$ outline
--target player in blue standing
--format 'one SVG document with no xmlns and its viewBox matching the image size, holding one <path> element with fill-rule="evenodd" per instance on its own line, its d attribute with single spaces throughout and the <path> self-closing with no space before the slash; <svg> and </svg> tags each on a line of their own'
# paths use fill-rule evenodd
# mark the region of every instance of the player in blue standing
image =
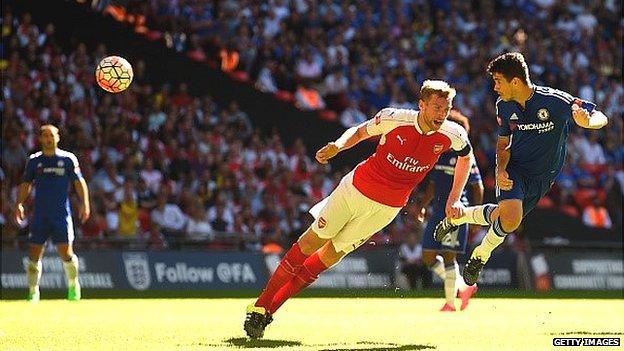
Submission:
<svg viewBox="0 0 624 351">
<path fill-rule="evenodd" d="M 456 311 L 455 302 L 456 295 L 460 296 L 461 302 L 460 310 L 464 310 L 467 307 L 469 300 L 477 290 L 477 286 L 467 286 L 461 277 L 456 259 L 457 254 L 465 252 L 467 242 L 468 224 L 460 225 L 447 236 L 443 242 L 439 243 L 434 239 L 434 230 L 437 224 L 445 218 L 445 205 L 453 183 L 454 170 L 458 155 L 452 150 L 441 155 L 433 170 L 428 177 L 429 181 L 417 211 L 420 221 L 424 220 L 425 209 L 433 199 L 433 213 L 427 224 L 422 241 L 423 253 L 423 261 L 444 283 L 445 298 L 446 302 L 440 311 L 447 312 Z M 482 205 L 484 188 L 479 170 L 474 159 L 467 183 L 471 189 L 470 194 L 463 193 L 461 200 L 467 207 L 469 202 L 467 195 L 471 195 L 472 204 Z M 451 111 L 448 119 L 460 124 L 469 132 L 469 126 L 468 119 L 456 111 Z"/>
<path fill-rule="evenodd" d="M 595 109 L 595 104 L 574 97 L 568 93 L 548 87 L 533 85 L 529 78 L 528 67 L 521 53 L 506 53 L 495 58 L 489 63 L 487 71 L 493 78 L 495 92 L 500 96 L 496 104 L 499 133 L 496 150 L 496 188 L 498 205 L 488 204 L 480 206 L 468 207 L 464 215 L 456 219 L 445 218 L 438 226 L 435 233 L 436 240 L 441 241 L 459 224 L 470 223 L 490 226 L 480 245 L 475 248 L 465 267 L 463 274 L 466 284 L 471 285 L 475 284 L 483 267 L 488 260 L 493 250 L 502 243 L 507 235 L 518 228 L 523 218 L 535 207 L 537 203 L 549 190 L 564 163 L 569 120 L 573 119 L 578 126 L 589 129 L 599 129 L 607 125 L 608 119 L 603 113 Z"/>
<path fill-rule="evenodd" d="M 63 262 L 68 285 L 68 292 L 67 299 L 72 300 L 79 300 L 81 296 L 80 286 L 78 280 L 78 259 L 73 251 L 72 244 L 74 237 L 73 225 L 68 195 L 70 183 L 73 184 L 81 200 L 79 216 L 82 223 L 88 219 L 90 212 L 90 207 L 87 184 L 81 174 L 77 158 L 74 154 L 57 148 L 60 140 L 59 131 L 55 126 L 45 125 L 40 128 L 39 140 L 42 151 L 32 154 L 27 163 L 23 181 L 19 186 L 15 214 L 17 222 L 21 224 L 25 219 L 23 203 L 27 200 L 34 186 L 35 190 L 33 215 L 30 221 L 29 250 L 28 248 L 29 261 L 26 269 L 29 288 L 28 300 L 36 302 L 40 299 L 39 285 L 42 269 L 41 259 L 43 255 L 45 242 L 50 238 L 56 244 L 58 253 Z"/>
</svg>

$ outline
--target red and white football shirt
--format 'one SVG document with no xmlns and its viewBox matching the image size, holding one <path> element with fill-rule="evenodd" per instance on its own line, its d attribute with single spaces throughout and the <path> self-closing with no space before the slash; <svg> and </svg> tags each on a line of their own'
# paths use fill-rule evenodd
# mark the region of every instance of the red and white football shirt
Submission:
<svg viewBox="0 0 624 351">
<path fill-rule="evenodd" d="M 367 131 L 371 136 L 382 135 L 374 154 L 357 166 L 354 172 L 353 184 L 362 194 L 371 199 L 382 204 L 394 207 L 401 207 L 405 206 L 412 191 L 425 177 L 433 168 L 441 154 L 450 149 L 460 152 L 470 150 L 467 134 L 463 127 L 453 122 L 446 120 L 438 131 L 423 133 L 417 122 L 418 110 L 385 108 L 366 124 Z"/>
</svg>

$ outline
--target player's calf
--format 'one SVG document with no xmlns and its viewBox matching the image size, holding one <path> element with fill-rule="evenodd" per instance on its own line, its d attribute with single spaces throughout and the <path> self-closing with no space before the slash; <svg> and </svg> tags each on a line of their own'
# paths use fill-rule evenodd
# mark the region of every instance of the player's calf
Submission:
<svg viewBox="0 0 624 351">
<path fill-rule="evenodd" d="M 446 279 L 445 273 L 445 269 L 444 262 L 441 256 L 437 255 L 437 252 L 430 251 L 426 249 L 423 253 L 423 259 L 424 263 L 428 266 L 429 270 L 435 274 L 443 281 Z M 431 252 L 433 255 L 428 254 Z M 433 257 L 432 259 L 429 257 Z"/>
<path fill-rule="evenodd" d="M 287 252 L 277 268 L 267 283 L 261 294 L 257 300 L 255 306 L 268 308 L 276 292 L 298 273 L 302 266 L 304 261 L 310 255 L 306 255 L 301 249 L 299 243 L 295 243 L 288 252 Z"/>
<path fill-rule="evenodd" d="M 42 271 L 42 262 L 39 260 L 35 261 L 29 260 L 27 267 L 27 282 L 28 280 L 29 291 L 27 299 L 32 302 L 36 302 L 39 301 L 40 294 L 39 289 L 39 282 L 41 277 Z"/>
<path fill-rule="evenodd" d="M 457 264 L 454 260 L 446 265 L 445 269 L 444 289 L 445 293 L 446 305 L 452 306 L 455 311 L 455 307 L 456 285 L 456 270 L 455 265 Z"/>
<path fill-rule="evenodd" d="M 80 300 L 81 296 L 81 288 L 78 279 L 79 262 L 77 256 L 73 253 L 68 260 L 63 262 L 65 273 L 67 280 L 68 288 L 68 292 L 67 299 L 73 301 Z"/>
<path fill-rule="evenodd" d="M 509 233 L 503 230 L 500 217 L 499 216 L 490 227 L 483 240 L 480 245 L 475 248 L 470 258 L 465 267 L 463 274 L 465 283 L 468 285 L 474 285 L 477 281 L 480 274 L 485 264 L 489 259 L 493 250 L 501 244 Z"/>
<path fill-rule="evenodd" d="M 272 314 L 276 312 L 289 298 L 296 295 L 302 290 L 313 283 L 321 273 L 339 261 L 342 256 L 333 249 L 331 242 L 323 248 L 306 259 L 302 268 L 297 275 L 279 290 L 275 295 L 268 312 Z M 321 257 L 330 261 L 330 263 L 325 263 Z"/>
</svg>

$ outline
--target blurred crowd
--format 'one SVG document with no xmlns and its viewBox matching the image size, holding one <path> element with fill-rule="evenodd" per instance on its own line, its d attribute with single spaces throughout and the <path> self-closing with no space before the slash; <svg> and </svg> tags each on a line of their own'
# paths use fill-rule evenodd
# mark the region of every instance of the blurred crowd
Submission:
<svg viewBox="0 0 624 351">
<path fill-rule="evenodd" d="M 216 60 L 223 70 L 244 71 L 261 91 L 291 94 L 300 108 L 330 108 L 338 114 L 345 127 L 361 122 L 385 105 L 413 108 L 420 81 L 433 77 L 445 79 L 459 90 L 454 105 L 471 119 L 471 136 L 486 187 L 493 190 L 495 150 L 494 98 L 484 68 L 490 57 L 505 50 L 520 50 L 527 56 L 534 83 L 552 85 L 594 102 L 611 118 L 607 129 L 590 133 L 572 127 L 569 148 L 569 159 L 551 194 L 539 204 L 583 219 L 588 226 L 621 226 L 621 193 L 624 186 L 622 132 L 624 92 L 621 81 L 622 37 L 621 4 L 615 1 L 594 2 L 574 1 L 318 1 L 249 1 L 155 0 L 127 2 L 127 11 L 141 17 L 140 26 L 160 31 L 167 44 L 195 59 Z M 56 42 L 54 25 L 36 27 L 27 14 L 17 19 L 5 9 L 2 20 L 2 116 L 2 238 L 19 236 L 23 231 L 12 222 L 15 192 L 29 152 L 36 150 L 38 125 L 51 122 L 61 128 L 61 147 L 77 154 L 92 194 L 92 218 L 78 229 L 79 238 L 106 246 L 107 239 L 129 240 L 153 249 L 176 245 L 181 241 L 195 241 L 211 247 L 230 246 L 280 251 L 297 237 L 310 222 L 307 208 L 330 193 L 341 174 L 315 164 L 301 141 L 285 146 L 278 135 L 260 133 L 235 101 L 220 107 L 208 96 L 191 96 L 185 84 L 152 86 L 145 75 L 145 62 L 134 62 L 135 77 L 129 92 L 115 95 L 106 94 L 93 83 L 93 68 L 107 53 L 103 44 L 90 52 L 80 42 L 66 52 Z M 398 239 L 420 227 L 411 204 L 393 224 L 374 238 L 382 243 Z"/>
<path fill-rule="evenodd" d="M 551 196 L 540 204 L 545 207 L 563 207 L 567 214 L 584 217 L 587 224 L 606 227 L 610 221 L 583 213 L 588 206 L 608 207 L 613 221 L 621 228 L 621 196 L 624 186 L 622 132 L 622 115 L 624 111 L 624 87 L 622 83 L 622 44 L 624 27 L 621 2 L 613 0 L 599 1 L 575 0 L 485 0 L 463 1 L 441 0 L 403 0 L 349 1 L 277 0 L 263 1 L 231 0 L 219 2 L 204 0 L 153 0 L 148 2 L 129 1 L 126 6 L 129 13 L 142 16 L 147 27 L 162 31 L 169 46 L 197 60 L 214 61 L 225 71 L 235 71 L 249 77 L 259 90 L 275 93 L 280 98 L 290 95 L 300 109 L 331 109 L 346 127 L 360 123 L 384 106 L 414 108 L 420 83 L 425 79 L 433 77 L 445 79 L 459 90 L 453 105 L 472 120 L 471 138 L 479 147 L 477 157 L 489 187 L 494 185 L 495 142 L 494 101 L 490 80 L 484 72 L 488 61 L 503 51 L 522 51 L 530 66 L 531 78 L 535 84 L 552 86 L 596 103 L 610 119 L 609 127 L 599 132 L 586 132 L 573 127 L 568 165 Z"/>
<path fill-rule="evenodd" d="M 338 176 L 330 176 L 326 167 L 316 167 L 300 139 L 286 149 L 277 134 L 265 135 L 254 129 L 247 114 L 233 101 L 227 106 L 217 106 L 209 96 L 194 97 L 187 94 L 185 83 L 171 89 L 168 85 L 157 87 L 147 83 L 143 62 L 135 62 L 134 79 L 130 91 L 115 95 L 105 93 L 94 84 L 93 68 L 107 52 L 101 44 L 94 53 L 87 52 L 85 44 L 78 44 L 70 53 L 63 53 L 56 43 L 53 24 L 41 29 L 33 25 L 28 13 L 19 20 L 6 11 L 3 18 L 3 41 L 9 54 L 3 62 L 2 139 L 2 236 L 7 239 L 21 234 L 12 219 L 16 192 L 29 153 L 38 149 L 38 126 L 50 122 L 61 129 L 61 147 L 76 153 L 91 192 L 92 216 L 78 231 L 79 239 L 126 239 L 142 243 L 149 248 L 162 248 L 181 241 L 195 241 L 214 246 L 240 245 L 279 251 L 282 246 L 295 239 L 309 223 L 306 213 L 310 206 L 330 193 Z"/>
<path fill-rule="evenodd" d="M 399 0 L 395 1 L 309 1 L 303 0 L 243 1 L 190 1 L 157 0 L 131 7 L 147 16 L 147 22 L 177 38 L 188 38 L 174 47 L 195 56 L 221 61 L 222 70 L 239 70 L 248 74 L 258 89 L 283 96 L 284 92 L 294 94 L 296 104 L 303 109 L 332 109 L 338 114 L 344 126 L 359 124 L 384 106 L 414 108 L 419 84 L 425 79 L 433 77 L 446 79 L 459 91 L 453 105 L 472 120 L 471 136 L 479 145 L 478 160 L 489 186 L 493 188 L 493 172 L 495 159 L 494 106 L 490 80 L 483 71 L 490 58 L 504 51 L 522 51 L 527 58 L 534 83 L 556 87 L 597 104 L 612 120 L 607 129 L 598 133 L 588 133 L 574 128 L 568 165 L 555 190 L 541 205 L 564 207 L 569 215 L 583 215 L 587 224 L 607 227 L 608 221 L 585 215 L 587 206 L 609 206 L 611 215 L 621 227 L 620 201 L 624 180 L 622 172 L 622 115 L 624 111 L 624 88 L 622 84 L 622 39 L 623 27 L 621 2 L 615 1 L 544 0 L 500 1 Z M 222 63 L 233 54 L 238 57 L 237 66 Z"/>
</svg>

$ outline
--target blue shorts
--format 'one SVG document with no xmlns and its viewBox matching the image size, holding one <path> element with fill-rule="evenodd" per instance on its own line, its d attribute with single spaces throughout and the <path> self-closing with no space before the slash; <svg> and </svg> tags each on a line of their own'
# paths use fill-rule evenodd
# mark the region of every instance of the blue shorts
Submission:
<svg viewBox="0 0 624 351">
<path fill-rule="evenodd" d="M 459 253 L 465 253 L 467 241 L 468 224 L 460 225 L 457 230 L 451 233 L 449 240 L 442 243 L 437 242 L 434 238 L 434 231 L 437 224 L 446 216 L 444 211 L 436 211 L 433 216 L 429 220 L 425 229 L 422 241 L 422 246 L 423 250 L 442 251 L 447 251 Z"/>
<path fill-rule="evenodd" d="M 68 217 L 57 217 L 53 218 L 33 216 L 30 226 L 30 233 L 27 241 L 32 244 L 44 245 L 48 238 L 51 238 L 54 244 L 72 243 L 74 239 L 74 232 L 73 223 L 71 215 L 66 216 Z"/>
<path fill-rule="evenodd" d="M 507 171 L 511 180 L 513 180 L 513 187 L 508 191 L 500 190 L 497 186 L 496 193 L 498 202 L 508 199 L 518 199 L 523 201 L 523 218 L 534 209 L 539 201 L 551 188 L 556 174 L 552 177 L 545 178 L 543 177 L 532 177 L 526 176 L 512 168 L 508 168 Z"/>
</svg>

